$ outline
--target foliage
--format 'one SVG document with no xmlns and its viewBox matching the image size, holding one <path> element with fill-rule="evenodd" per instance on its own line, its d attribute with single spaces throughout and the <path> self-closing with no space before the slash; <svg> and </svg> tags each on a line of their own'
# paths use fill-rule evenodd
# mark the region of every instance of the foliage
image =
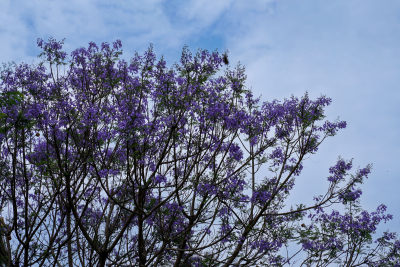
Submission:
<svg viewBox="0 0 400 267">
<path fill-rule="evenodd" d="M 290 206 L 286 200 L 300 175 L 305 157 L 316 153 L 322 141 L 346 127 L 345 121 L 325 122 L 324 109 L 332 100 L 323 96 L 311 101 L 306 93 L 301 99 L 293 97 L 284 100 L 260 103 L 244 85 L 246 78 L 242 65 L 231 69 L 225 54 L 200 50 L 194 55 L 185 47 L 179 63 L 168 69 L 163 59 L 157 60 L 151 45 L 143 56 L 136 54 L 129 62 L 121 59 L 121 42 L 94 44 L 73 51 L 69 58 L 62 48 L 62 42 L 50 39 L 37 41 L 42 50 L 43 62 L 37 65 L 22 64 L 4 68 L 1 74 L 0 101 L 0 208 L 5 221 L 2 231 L 3 263 L 12 266 L 106 266 L 255 266 L 259 264 L 271 266 L 299 265 L 296 255 L 303 255 L 302 264 L 321 266 L 336 263 L 345 266 L 392 266 L 400 264 L 399 255 L 400 244 L 394 233 L 386 233 L 374 241 L 373 237 L 379 222 L 390 219 L 381 205 L 376 212 L 369 213 L 358 206 L 361 191 L 358 187 L 370 172 L 370 165 L 351 174 L 352 162 L 341 159 L 329 170 L 329 187 L 324 195 L 316 197 L 313 205 Z M 332 204 L 348 207 L 343 215 L 330 208 Z M 288 255 L 284 248 L 297 246 L 298 251 Z M 222 76 L 216 75 L 225 63 L 226 69 Z"/>
</svg>

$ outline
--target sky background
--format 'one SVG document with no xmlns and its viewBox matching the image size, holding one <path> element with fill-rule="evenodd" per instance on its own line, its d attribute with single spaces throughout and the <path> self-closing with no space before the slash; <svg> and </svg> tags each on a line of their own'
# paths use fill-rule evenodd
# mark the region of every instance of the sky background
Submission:
<svg viewBox="0 0 400 267">
<path fill-rule="evenodd" d="M 327 111 L 328 119 L 334 120 L 338 117 L 348 122 L 348 127 L 323 143 L 318 153 L 306 161 L 302 175 L 297 180 L 291 201 L 302 200 L 310 202 L 313 196 L 325 192 L 329 167 L 334 164 L 339 156 L 348 159 L 354 158 L 353 165 L 360 168 L 372 162 L 373 170 L 363 187 L 362 204 L 368 210 L 374 209 L 381 203 L 387 204 L 389 213 L 395 216 L 393 221 L 381 226 L 381 230 L 389 229 L 400 233 L 400 173 L 399 169 L 400 141 L 400 1 L 353 0 L 327 1 L 251 0 L 226 1 L 220 0 L 146 1 L 113 0 L 109 1 L 72 0 L 68 1 L 34 0 L 0 0 L 0 62 L 10 61 L 31 63 L 35 62 L 40 51 L 36 46 L 36 39 L 54 37 L 59 40 L 66 38 L 64 48 L 69 52 L 78 47 L 87 46 L 89 41 L 110 43 L 117 39 L 122 41 L 125 57 L 132 57 L 135 51 L 143 53 L 151 42 L 158 57 L 163 55 L 170 66 L 179 60 L 183 45 L 187 45 L 194 52 L 199 48 L 223 52 L 228 49 L 231 66 L 239 61 L 247 68 L 247 86 L 264 101 L 281 100 L 292 95 L 300 97 L 307 91 L 312 99 L 324 94 L 334 99 Z"/>
</svg>

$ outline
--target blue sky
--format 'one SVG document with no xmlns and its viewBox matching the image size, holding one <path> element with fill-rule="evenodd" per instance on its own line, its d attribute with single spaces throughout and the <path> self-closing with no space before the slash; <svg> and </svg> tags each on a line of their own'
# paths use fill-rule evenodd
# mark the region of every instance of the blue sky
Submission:
<svg viewBox="0 0 400 267">
<path fill-rule="evenodd" d="M 363 167 L 369 163 L 373 163 L 373 171 L 363 188 L 362 202 L 365 208 L 372 209 L 381 203 L 387 203 L 389 212 L 395 215 L 394 220 L 383 227 L 400 232 L 400 173 L 398 169 L 400 150 L 400 1 L 351 0 L 329 1 L 274 0 L 232 1 L 227 0 L 143 1 L 116 0 L 110 1 L 73 0 L 68 1 L 34 0 L 0 0 L 0 62 L 14 61 L 31 63 L 35 61 L 39 51 L 36 46 L 36 39 L 52 36 L 58 39 L 66 38 L 65 47 L 68 51 L 86 45 L 90 41 L 100 42 L 121 39 L 126 56 L 132 56 L 135 51 L 142 52 L 152 43 L 158 56 L 164 55 L 170 65 L 178 60 L 183 46 L 187 44 L 193 52 L 198 48 L 223 51 L 228 49 L 232 64 L 239 61 L 246 66 L 248 79 L 246 84 L 258 95 L 262 95 L 262 100 L 282 99 L 293 95 L 301 97 L 307 90 L 312 98 L 327 94 L 334 101 L 327 111 L 328 118 L 333 120 L 338 117 L 348 122 L 348 127 L 333 138 L 329 139 L 321 146 L 319 153 L 307 160 L 303 174 L 297 181 L 293 200 L 300 199 L 311 200 L 313 195 L 324 192 L 329 167 L 334 163 L 339 155 L 346 159 L 354 158 L 354 167 Z"/>
</svg>

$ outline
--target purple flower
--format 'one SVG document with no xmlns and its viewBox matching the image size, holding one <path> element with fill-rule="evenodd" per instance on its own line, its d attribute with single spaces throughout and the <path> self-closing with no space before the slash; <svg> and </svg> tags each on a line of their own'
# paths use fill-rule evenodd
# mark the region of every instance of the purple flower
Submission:
<svg viewBox="0 0 400 267">
<path fill-rule="evenodd" d="M 202 183 L 197 186 L 197 191 L 202 195 L 208 194 L 211 195 L 216 195 L 218 191 L 218 188 L 214 185 L 207 183 Z"/>
<path fill-rule="evenodd" d="M 358 199 L 361 196 L 362 192 L 360 189 L 355 189 L 357 190 L 348 190 L 344 192 L 339 194 L 339 199 L 343 201 L 344 202 L 350 201 L 354 201 Z"/>
<path fill-rule="evenodd" d="M 345 162 L 344 160 L 340 159 L 339 159 L 336 164 L 336 165 L 330 168 L 329 171 L 332 175 L 328 177 L 328 181 L 333 182 L 337 182 L 344 179 L 344 174 L 345 176 L 346 172 L 352 168 L 352 161 Z"/>
<path fill-rule="evenodd" d="M 154 179 L 153 180 L 154 183 L 158 184 L 165 183 L 167 182 L 167 178 L 163 175 L 155 175 Z"/>
<path fill-rule="evenodd" d="M 267 203 L 270 199 L 272 195 L 271 192 L 265 191 L 257 191 L 255 192 L 254 192 L 250 201 L 253 203 L 256 203 L 262 205 Z"/>
<path fill-rule="evenodd" d="M 236 161 L 240 161 L 243 157 L 243 153 L 241 149 L 238 145 L 234 143 L 229 146 L 229 153 L 230 157 L 234 158 Z"/>
</svg>

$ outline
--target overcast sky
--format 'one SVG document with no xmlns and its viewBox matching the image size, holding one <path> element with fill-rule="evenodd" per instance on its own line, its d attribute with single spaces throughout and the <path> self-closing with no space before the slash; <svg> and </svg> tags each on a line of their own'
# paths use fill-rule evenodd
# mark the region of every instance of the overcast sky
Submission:
<svg viewBox="0 0 400 267">
<path fill-rule="evenodd" d="M 303 174 L 297 181 L 293 199 L 311 200 L 313 195 L 324 193 L 329 166 L 333 165 L 339 155 L 346 159 L 354 158 L 354 167 L 363 167 L 369 163 L 373 163 L 373 171 L 363 188 L 362 203 L 365 208 L 371 210 L 381 203 L 387 204 L 389 213 L 395 214 L 394 220 L 380 229 L 390 229 L 400 232 L 400 142 L 398 138 L 400 134 L 400 1 L 353 0 L 331 1 L 293 0 L 271 1 L 255 0 L 231 1 L 217 0 L 151 1 L 115 0 L 111 1 L 79 0 L 62 1 L 40 0 L 21 1 L 15 0 L 0 0 L 0 62 L 14 61 L 32 63 L 40 52 L 36 46 L 36 38 L 46 39 L 50 36 L 60 39 L 65 38 L 65 47 L 67 51 L 87 45 L 89 41 L 102 42 L 122 41 L 125 56 L 133 56 L 135 51 L 142 52 L 152 43 L 158 56 L 164 55 L 169 65 L 179 60 L 182 48 L 186 43 L 193 52 L 199 48 L 223 51 L 228 50 L 232 64 L 239 61 L 247 68 L 247 85 L 264 100 L 283 99 L 293 95 L 301 97 L 307 90 L 312 98 L 325 94 L 334 100 L 326 112 L 332 121 L 339 117 L 348 122 L 348 127 L 322 145 L 318 153 L 307 160 Z"/>
</svg>

